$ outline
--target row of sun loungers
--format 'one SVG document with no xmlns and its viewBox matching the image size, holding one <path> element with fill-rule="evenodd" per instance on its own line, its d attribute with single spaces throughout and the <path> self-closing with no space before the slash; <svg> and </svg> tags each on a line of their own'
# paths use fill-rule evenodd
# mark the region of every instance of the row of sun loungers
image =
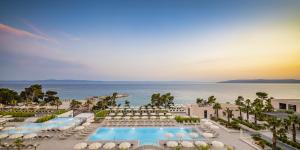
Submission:
<svg viewBox="0 0 300 150">
<path fill-rule="evenodd" d="M 120 142 L 111 142 L 99 143 L 101 142 L 87 143 L 83 142 L 75 144 L 74 147 L 74 149 L 80 150 L 95 149 L 133 149 L 135 145 L 131 142 L 124 142 L 118 141 Z"/>
<path fill-rule="evenodd" d="M 134 126 L 175 126 L 177 125 L 176 122 L 172 121 L 153 121 L 149 120 L 151 121 L 107 121 L 103 122 L 102 126 L 125 126 L 126 127 L 131 126 L 129 127 Z"/>
<path fill-rule="evenodd" d="M 35 149 L 40 145 L 37 143 L 29 143 L 27 144 L 26 143 L 19 145 L 20 148 L 23 149 Z M 7 143 L 2 143 L 4 144 L 0 144 L 0 149 L 18 149 L 18 147 L 16 144 L 12 143 L 11 144 Z"/>
</svg>

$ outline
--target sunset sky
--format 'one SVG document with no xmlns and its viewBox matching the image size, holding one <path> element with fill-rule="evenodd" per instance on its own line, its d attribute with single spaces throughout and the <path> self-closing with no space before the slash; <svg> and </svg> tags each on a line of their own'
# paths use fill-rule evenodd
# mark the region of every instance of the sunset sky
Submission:
<svg viewBox="0 0 300 150">
<path fill-rule="evenodd" d="M 124 81 L 139 80 L 172 81 L 176 80 L 187 81 L 215 81 L 237 79 L 280 79 L 287 78 L 300 79 L 300 0 L 266 0 L 236 1 L 212 0 L 208 1 L 190 0 L 112 0 L 108 1 L 78 0 L 37 1 L 27 0 L 0 0 L 0 80 L 25 80 L 58 79 L 109 80 L 120 80 Z"/>
</svg>

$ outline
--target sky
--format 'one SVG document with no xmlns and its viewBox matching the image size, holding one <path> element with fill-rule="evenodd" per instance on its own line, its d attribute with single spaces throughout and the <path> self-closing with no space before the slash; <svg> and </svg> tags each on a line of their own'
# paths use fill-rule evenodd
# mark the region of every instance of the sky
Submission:
<svg viewBox="0 0 300 150">
<path fill-rule="evenodd" d="M 100 0 L 59 0 L 55 1 L 51 0 L 0 0 L 0 80 L 32 80 L 55 79 L 69 79 L 115 81 L 216 81 L 238 79 L 300 79 L 300 0 L 253 0 L 249 1 L 233 0 L 209 0 L 205 1 L 195 0 Z"/>
</svg>

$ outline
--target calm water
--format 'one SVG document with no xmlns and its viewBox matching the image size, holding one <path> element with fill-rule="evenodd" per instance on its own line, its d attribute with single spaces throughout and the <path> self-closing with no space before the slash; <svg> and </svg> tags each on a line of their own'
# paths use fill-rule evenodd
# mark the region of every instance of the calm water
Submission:
<svg viewBox="0 0 300 150">
<path fill-rule="evenodd" d="M 171 92 L 175 97 L 175 102 L 180 103 L 190 103 L 195 102 L 196 97 L 206 98 L 211 95 L 217 96 L 218 101 L 222 102 L 233 101 L 237 96 L 241 95 L 247 98 L 254 98 L 257 91 L 263 91 L 268 93 L 272 96 L 276 98 L 300 98 L 300 84 L 245 84 L 213 83 L 182 82 L 102 82 L 76 83 L 68 82 L 66 83 L 42 83 L 44 89 L 47 90 L 51 89 L 52 90 L 58 91 L 60 97 L 64 99 L 83 99 L 89 96 L 111 95 L 113 92 L 124 93 L 129 94 L 129 97 L 120 99 L 120 104 L 124 99 L 130 100 L 132 105 L 140 105 L 148 103 L 152 93 L 159 92 L 163 93 L 167 92 Z M 0 87 L 10 88 L 19 91 L 33 83 L 23 82 L 0 82 Z"/>
<path fill-rule="evenodd" d="M 176 134 L 179 133 L 185 135 L 181 138 L 184 140 L 191 140 L 190 133 L 195 132 L 193 128 L 99 128 L 95 133 L 88 138 L 89 141 L 106 140 L 139 140 L 140 144 L 143 145 L 153 145 L 158 144 L 159 139 L 160 140 L 167 140 L 165 136 L 165 134 L 170 133 L 174 136 L 173 137 L 169 139 L 173 140 L 177 140 Z M 198 139 L 202 139 L 204 138 L 200 135 L 196 138 Z"/>
</svg>

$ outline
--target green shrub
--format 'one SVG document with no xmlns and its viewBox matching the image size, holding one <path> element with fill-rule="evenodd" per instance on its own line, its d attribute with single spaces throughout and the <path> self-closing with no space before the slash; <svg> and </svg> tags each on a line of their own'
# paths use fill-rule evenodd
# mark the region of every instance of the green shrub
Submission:
<svg viewBox="0 0 300 150">
<path fill-rule="evenodd" d="M 286 138 L 282 138 L 278 137 L 278 139 L 284 143 L 285 143 L 294 147 L 300 149 L 300 143 L 295 142 L 287 139 Z"/>
<path fill-rule="evenodd" d="M 256 144 L 260 145 L 263 149 L 265 146 L 266 145 L 270 147 L 272 147 L 272 143 L 269 142 L 261 138 L 260 134 L 253 134 L 252 137 L 252 139 L 256 141 Z M 277 150 L 283 150 L 281 148 L 277 147 Z"/>
<path fill-rule="evenodd" d="M 97 111 L 94 111 L 95 117 L 103 118 L 106 117 L 109 113 L 109 111 L 105 110 L 101 110 Z"/>
<path fill-rule="evenodd" d="M 56 116 L 52 114 L 53 115 L 48 115 L 41 117 L 36 120 L 36 123 L 40 123 L 45 122 L 49 120 L 54 119 Z"/>
<path fill-rule="evenodd" d="M 16 111 L 13 111 L 9 112 L 0 112 L 0 115 L 6 116 L 4 115 L 12 115 L 14 117 L 31 117 L 35 115 L 36 114 L 32 112 L 28 112 Z"/>
<path fill-rule="evenodd" d="M 67 112 L 68 112 L 68 110 L 62 109 L 58 110 L 57 110 L 52 114 L 57 115 L 59 115 L 64 113 Z"/>
<path fill-rule="evenodd" d="M 190 122 L 190 123 L 194 122 L 198 122 L 201 120 L 199 118 L 187 117 L 177 116 L 176 115 L 175 120 L 180 123 L 186 122 Z"/>
<path fill-rule="evenodd" d="M 243 120 L 237 119 L 232 119 L 235 121 L 246 126 L 255 130 L 262 130 L 266 129 L 266 127 L 261 125 L 257 125 L 254 123 L 248 122 Z"/>
<path fill-rule="evenodd" d="M 220 123 L 221 125 L 226 126 L 228 127 L 226 128 L 230 128 L 239 130 L 240 128 L 239 124 L 235 121 L 233 119 L 229 124 L 229 122 L 223 119 L 214 117 L 210 117 L 212 118 L 210 119 Z"/>
</svg>

